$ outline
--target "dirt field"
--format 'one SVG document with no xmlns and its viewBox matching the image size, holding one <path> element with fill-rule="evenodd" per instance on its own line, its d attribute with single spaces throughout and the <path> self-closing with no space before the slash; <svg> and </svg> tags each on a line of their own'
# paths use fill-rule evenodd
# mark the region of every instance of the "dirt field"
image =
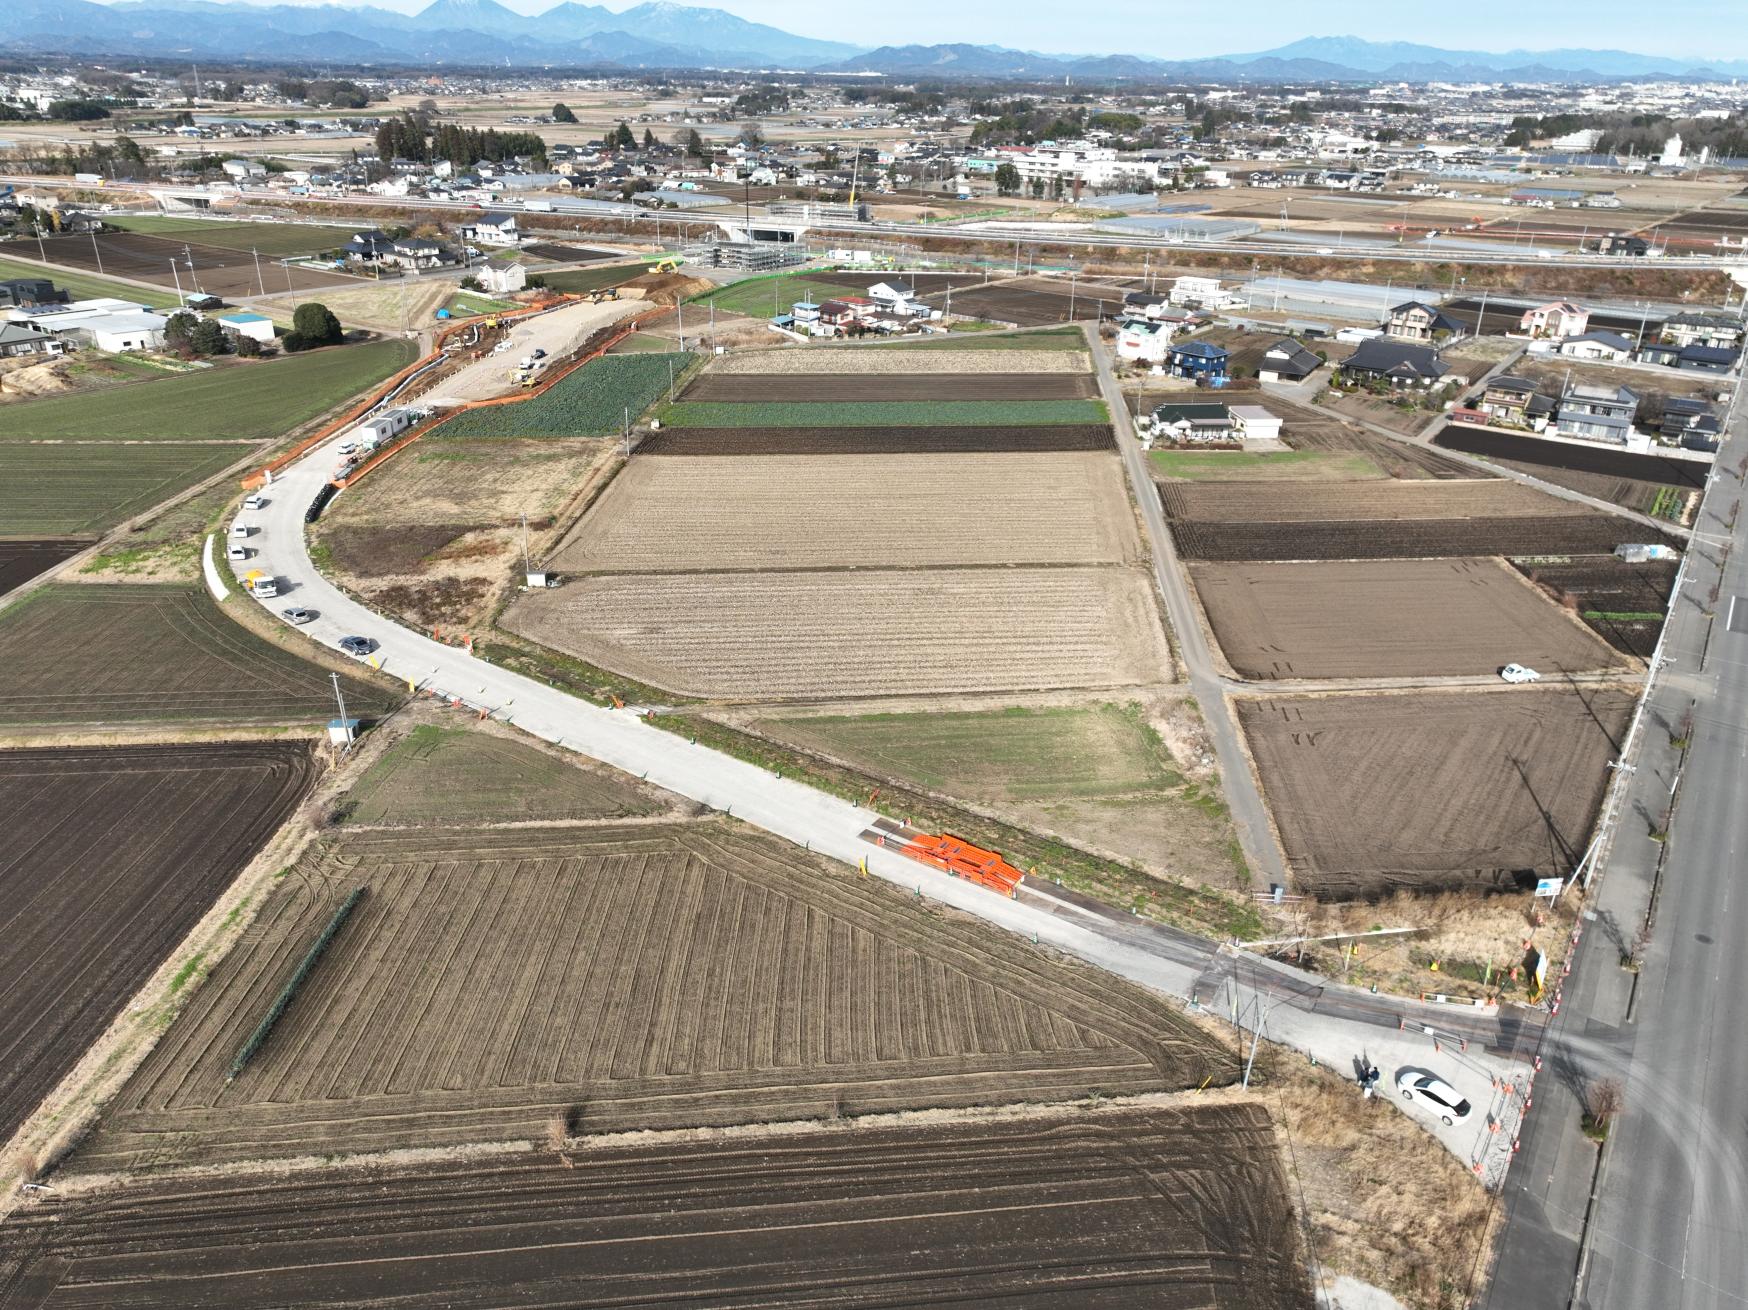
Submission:
<svg viewBox="0 0 1748 1310">
<path fill-rule="evenodd" d="M 758 569 L 1128 563 L 1139 558 L 1120 467 L 1109 455 L 1089 453 L 883 456 L 843 455 L 701 459 L 634 457 L 550 561 L 563 574 Z M 991 512 L 966 514 L 966 505 L 991 505 Z"/>
<path fill-rule="evenodd" d="M 819 346 L 740 352 L 713 361 L 711 373 L 718 377 L 744 374 L 777 375 L 858 374 L 948 375 L 1005 374 L 1085 374 L 1091 372 L 1090 356 L 1079 350 L 1017 350 L 953 349 L 951 341 L 942 341 L 939 348 L 922 351 Z"/>
<path fill-rule="evenodd" d="M 1509 567 L 1491 558 L 1350 562 L 1192 565 L 1191 575 L 1222 651 L 1241 676 L 1261 679 L 1486 675 L 1508 662 L 1523 663 L 1548 675 L 1618 667 L 1624 662 L 1577 619 L 1550 604 Z"/>
<path fill-rule="evenodd" d="M 346 285 L 324 290 L 321 299 L 345 325 L 396 334 L 433 323 L 435 310 L 446 303 L 456 292 L 460 279 L 452 277 L 425 277 L 415 281 L 349 280 Z M 297 305 L 310 298 L 306 295 L 273 295 L 274 287 L 269 285 L 270 300 L 256 302 L 255 308 L 289 322 Z"/>
<path fill-rule="evenodd" d="M 1071 321 L 1095 320 L 1122 307 L 1123 293 L 1109 288 L 1081 288 L 1071 298 L 1068 285 L 1043 287 L 1021 283 L 1014 283 L 956 289 L 951 293 L 929 293 L 926 298 L 931 305 L 945 309 L 950 299 L 951 313 L 956 317 L 975 318 L 1022 327 L 1038 326 Z"/>
<path fill-rule="evenodd" d="M 1451 424 L 1433 440 L 1438 446 L 1492 459 L 1502 459 L 1521 464 L 1576 471 L 1691 490 L 1702 488 L 1713 465 L 1709 462 L 1637 454 L 1607 447 L 1541 439 Z"/>
<path fill-rule="evenodd" d="M 1631 565 L 1613 556 L 1591 556 L 1549 563 L 1521 561 L 1517 566 L 1531 581 L 1545 588 L 1556 601 L 1573 605 L 1595 631 L 1619 650 L 1648 659 L 1655 648 L 1678 566 L 1676 561 L 1657 561 Z"/>
<path fill-rule="evenodd" d="M 248 249 L 229 249 L 176 238 L 133 232 L 100 234 L 95 252 L 91 237 L 71 235 L 45 238 L 43 248 L 47 261 L 96 272 L 101 251 L 102 273 L 174 287 L 179 276 L 184 290 L 233 298 L 285 292 L 356 286 L 360 280 L 346 275 L 285 266 L 263 257 L 258 278 L 255 258 Z M 37 254 L 33 242 L 29 254 Z M 192 270 L 184 260 L 192 259 Z"/>
<path fill-rule="evenodd" d="M 480 525 L 516 523 L 524 512 L 536 523 L 558 513 L 595 468 L 611 455 L 614 443 L 603 439 L 552 440 L 449 439 L 419 443 L 379 468 L 325 511 L 322 523 L 348 527 L 413 526 L 443 521 Z"/>
<path fill-rule="evenodd" d="M 56 585 L 43 588 L 0 616 L 0 664 L 7 672 L 0 694 L 0 725 L 36 727 L 172 721 L 238 723 L 324 722 L 332 715 L 333 693 L 326 670 L 224 618 L 201 588 L 176 585 L 117 584 L 100 586 Z M 377 686 L 342 677 L 349 709 L 369 717 L 394 705 L 392 696 Z"/>
<path fill-rule="evenodd" d="M 669 691 L 708 697 L 751 698 L 910 695 L 1149 685 L 1171 680 L 1172 669 L 1146 576 L 1138 571 L 1109 568 L 1011 568 L 742 574 L 624 575 L 581 578 L 552 593 L 523 595 L 505 613 L 503 624 L 514 633 Z"/>
<path fill-rule="evenodd" d="M 1222 1310 L 1309 1310 L 1311 1299 L 1274 1132 L 1260 1105 L 1248 1103 L 818 1129 L 802 1133 L 590 1147 L 564 1161 L 545 1155 L 392 1171 L 338 1171 L 278 1180 L 243 1197 L 234 1179 L 153 1182 L 33 1209 L 17 1219 L 20 1241 L 0 1259 L 0 1288 L 19 1276 L 41 1310 L 87 1310 L 121 1300 L 141 1310 L 203 1306 L 252 1310 L 296 1287 L 307 1304 L 376 1304 L 386 1286 L 411 1303 L 476 1308 L 516 1301 L 584 1307 L 651 1305 L 967 1306 L 1218 1307 Z"/>
<path fill-rule="evenodd" d="M 0 751 L 0 991 L 8 998 L 0 1010 L 0 1143 L 7 1139 L 74 1064 L 302 797 L 314 777 L 314 758 L 302 743 L 234 744 Z"/>
<path fill-rule="evenodd" d="M 1191 561 L 1330 560 L 1500 555 L 1607 554 L 1624 540 L 1657 535 L 1649 529 L 1630 529 L 1609 516 L 1505 480 L 1391 481 L 1339 483 L 1234 482 L 1177 482 L 1158 485 L 1179 551 Z"/>
<path fill-rule="evenodd" d="M 1031 374 L 1017 373 L 943 374 L 813 374 L 803 375 L 717 374 L 710 371 L 699 378 L 682 394 L 685 401 L 758 403 L 781 402 L 925 401 L 1093 399 L 1099 394 L 1095 377 L 1083 373 Z"/>
<path fill-rule="evenodd" d="M 61 539 L 57 540 L 0 540 L 0 597 L 85 548 L 86 542 Z"/>
<path fill-rule="evenodd" d="M 636 448 L 637 455 L 677 455 L 696 456 L 969 454 L 993 452 L 1031 453 L 1114 450 L 1114 435 L 1108 424 L 1045 424 L 1025 427 L 917 427 L 707 428 L 667 429 L 644 438 Z"/>
<path fill-rule="evenodd" d="M 1347 695 L 1237 701 L 1237 709 L 1298 888 L 1335 899 L 1375 896 L 1397 888 L 1427 891 L 1456 887 L 1527 888 L 1537 876 L 1566 875 L 1582 853 L 1634 698 L 1626 689 L 1537 687 L 1483 692 Z"/>
<path fill-rule="evenodd" d="M 1016 936 L 915 905 L 901 891 L 718 822 L 690 825 L 368 833 L 339 837 L 282 881 L 248 938 L 217 967 L 118 1097 L 71 1167 L 85 1171 L 544 1138 L 555 1114 L 579 1133 L 756 1122 L 1191 1087 L 1237 1076 L 1219 1048 L 1161 999 L 1092 969 L 1051 958 Z M 291 968 L 341 900 L 359 886 L 369 890 L 251 1063 L 227 1082 L 232 1057 Z"/>
<path fill-rule="evenodd" d="M 1286 421 L 1282 439 L 1296 451 L 1361 454 L 1392 478 L 1473 481 L 1491 476 L 1468 464 L 1444 455 L 1428 446 L 1391 440 L 1344 422 L 1319 407 L 1293 406 L 1271 396 L 1271 405 Z"/>
</svg>

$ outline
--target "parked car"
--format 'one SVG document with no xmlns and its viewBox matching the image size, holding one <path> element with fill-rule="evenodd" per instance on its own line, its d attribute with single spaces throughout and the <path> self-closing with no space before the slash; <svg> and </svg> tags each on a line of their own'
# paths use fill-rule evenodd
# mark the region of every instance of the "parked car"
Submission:
<svg viewBox="0 0 1748 1310">
<path fill-rule="evenodd" d="M 512 344 L 508 341 L 502 341 L 493 347 L 492 353 L 497 354 L 508 353 L 512 348 Z"/>
<path fill-rule="evenodd" d="M 240 522 L 233 522 L 228 533 L 231 537 L 237 539 L 247 539 L 253 532 L 253 526 Z"/>
<path fill-rule="evenodd" d="M 247 561 L 253 553 L 250 549 L 238 544 L 232 544 L 227 547 L 226 553 L 227 559 L 234 561 Z"/>
<path fill-rule="evenodd" d="M 300 606 L 292 606 L 283 610 L 282 615 L 287 621 L 295 625 L 301 625 L 309 623 L 317 616 L 316 612 Z"/>
<path fill-rule="evenodd" d="M 1508 663 L 1499 670 L 1499 676 L 1506 682 L 1515 684 L 1526 683 L 1532 683 L 1540 680 L 1541 676 L 1538 671 L 1515 663 Z"/>
<path fill-rule="evenodd" d="M 268 503 L 264 497 L 258 493 L 252 493 L 243 500 L 243 509 L 257 511 L 265 508 Z"/>
<path fill-rule="evenodd" d="M 544 349 L 536 348 L 532 353 L 532 359 L 539 360 L 545 358 L 547 353 Z"/>
<path fill-rule="evenodd" d="M 370 654 L 377 649 L 379 643 L 372 639 L 366 637 L 351 635 L 340 639 L 339 646 L 342 651 L 357 658 L 362 658 Z"/>
<path fill-rule="evenodd" d="M 1472 1112 L 1472 1105 L 1446 1082 L 1429 1073 L 1408 1068 L 1397 1075 L 1397 1084 L 1405 1100 L 1439 1116 L 1444 1124 L 1450 1126 L 1466 1120 Z"/>
</svg>

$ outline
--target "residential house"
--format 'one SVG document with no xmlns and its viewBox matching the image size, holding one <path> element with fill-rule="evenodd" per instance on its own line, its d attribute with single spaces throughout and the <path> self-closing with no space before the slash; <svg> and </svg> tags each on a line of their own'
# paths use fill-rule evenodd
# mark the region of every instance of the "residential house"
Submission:
<svg viewBox="0 0 1748 1310">
<path fill-rule="evenodd" d="M 518 262 L 502 267 L 487 264 L 480 267 L 474 274 L 483 291 L 495 295 L 505 295 L 524 290 L 527 285 L 527 274 L 525 266 Z"/>
<path fill-rule="evenodd" d="M 1170 303 L 1169 297 L 1164 294 L 1146 291 L 1127 292 L 1124 297 L 1123 312 L 1128 315 L 1150 318 L 1159 318 Z"/>
<path fill-rule="evenodd" d="M 1612 362 L 1624 362 L 1632 355 L 1634 348 L 1631 340 L 1617 333 L 1599 330 L 1570 338 L 1560 343 L 1559 354 L 1564 357 L 1581 360 Z"/>
<path fill-rule="evenodd" d="M 1694 345 L 1723 348 L 1739 347 L 1743 339 L 1743 324 L 1741 319 L 1729 314 L 1699 311 L 1685 311 L 1672 316 L 1663 323 L 1662 337 L 1666 342 L 1683 347 Z"/>
<path fill-rule="evenodd" d="M 61 354 L 64 350 L 63 344 L 56 336 L 31 325 L 7 322 L 0 324 L 0 359 L 11 359 L 29 356 L 44 356 Z"/>
<path fill-rule="evenodd" d="M 1314 353 L 1293 338 L 1284 338 L 1267 349 L 1258 364 L 1258 379 L 1264 382 L 1300 382 L 1320 368 L 1323 361 Z"/>
<path fill-rule="evenodd" d="M 462 225 L 459 230 L 460 239 L 484 245 L 511 246 L 520 245 L 521 235 L 515 215 L 501 212 L 485 213 Z"/>
<path fill-rule="evenodd" d="M 1447 367 L 1436 349 L 1383 336 L 1364 341 L 1341 365 L 1341 375 L 1348 381 L 1362 384 L 1382 382 L 1393 388 L 1436 386 L 1447 377 Z"/>
<path fill-rule="evenodd" d="M 1718 347 L 1695 344 L 1683 348 L 1677 358 L 1676 367 L 1688 371 L 1697 371 L 1723 374 L 1735 370 L 1741 352 L 1735 348 Z"/>
<path fill-rule="evenodd" d="M 394 240 L 386 260 L 405 269 L 430 269 L 457 262 L 455 255 L 439 242 L 428 238 L 408 237 Z"/>
<path fill-rule="evenodd" d="M 862 298 L 837 298 L 818 303 L 816 314 L 818 326 L 827 334 L 843 333 L 858 325 L 863 316 L 863 304 L 868 302 L 857 303 Z"/>
<path fill-rule="evenodd" d="M 1190 341 L 1169 348 L 1167 357 L 1171 375 L 1223 385 L 1229 374 L 1230 354 L 1225 348 L 1206 341 Z"/>
<path fill-rule="evenodd" d="M 374 264 L 386 261 L 393 253 L 394 239 L 379 230 L 356 232 L 342 247 L 342 252 L 348 261 L 364 264 Z"/>
<path fill-rule="evenodd" d="M 1638 405 L 1638 395 L 1624 387 L 1607 387 L 1579 384 L 1570 388 L 1560 400 L 1555 427 L 1556 435 L 1625 446 L 1631 438 Z"/>
<path fill-rule="evenodd" d="M 1662 412 L 1658 428 L 1659 435 L 1665 439 L 1674 441 L 1697 419 L 1711 413 L 1711 407 L 1703 399 L 1680 396 L 1671 396 L 1664 399 Z"/>
<path fill-rule="evenodd" d="M 1231 304 L 1236 298 L 1234 294 L 1223 288 L 1219 278 L 1190 275 L 1175 278 L 1169 297 L 1170 304 L 1200 308 L 1219 308 Z"/>
<path fill-rule="evenodd" d="M 1168 403 L 1156 407 L 1153 412 L 1152 436 L 1155 441 L 1180 442 L 1230 442 L 1237 438 L 1237 426 L 1227 405 L 1218 403 Z"/>
<path fill-rule="evenodd" d="M 1706 414 L 1694 418 L 1677 436 L 1678 443 L 1684 449 L 1716 453 L 1721 445 L 1724 433 L 1722 420 L 1716 414 Z"/>
<path fill-rule="evenodd" d="M 905 281 L 878 282 L 868 288 L 867 295 L 882 311 L 906 317 L 926 316 L 932 313 L 932 308 L 921 300 L 914 286 Z"/>
<path fill-rule="evenodd" d="M 793 302 L 790 318 L 794 330 L 812 335 L 821 335 L 820 314 L 820 305 L 810 301 Z"/>
<path fill-rule="evenodd" d="M 1525 311 L 1520 321 L 1520 331 L 1538 338 L 1564 339 L 1583 335 L 1588 330 L 1589 316 L 1588 311 L 1570 301 L 1558 300 Z"/>
<path fill-rule="evenodd" d="M 1459 323 L 1436 308 L 1417 301 L 1409 301 L 1390 309 L 1383 330 L 1390 336 L 1410 341 L 1439 341 L 1461 334 L 1462 328 Z"/>
<path fill-rule="evenodd" d="M 1649 255 L 1651 247 L 1649 241 L 1642 237 L 1619 234 L 1610 234 L 1599 239 L 1596 246 L 1597 252 L 1602 254 L 1638 257 L 1645 257 Z"/>
<path fill-rule="evenodd" d="M 1119 358 L 1151 364 L 1164 364 L 1174 332 L 1170 324 L 1143 318 L 1126 318 L 1118 325 L 1117 352 Z"/>
<path fill-rule="evenodd" d="M 1635 351 L 1634 358 L 1638 363 L 1672 367 L 1677 367 L 1683 348 L 1670 343 L 1660 342 L 1643 344 Z"/>
<path fill-rule="evenodd" d="M 51 280 L 35 278 L 0 280 L 0 308 L 68 303 L 68 292 L 56 288 Z"/>
<path fill-rule="evenodd" d="M 1259 405 L 1243 405 L 1235 404 L 1230 409 L 1238 433 L 1246 442 L 1280 441 L 1283 421 L 1267 409 Z"/>
<path fill-rule="evenodd" d="M 1488 418 L 1539 431 L 1546 427 L 1556 407 L 1554 399 L 1539 392 L 1534 382 L 1514 375 L 1501 374 L 1488 383 L 1475 407 Z"/>
</svg>

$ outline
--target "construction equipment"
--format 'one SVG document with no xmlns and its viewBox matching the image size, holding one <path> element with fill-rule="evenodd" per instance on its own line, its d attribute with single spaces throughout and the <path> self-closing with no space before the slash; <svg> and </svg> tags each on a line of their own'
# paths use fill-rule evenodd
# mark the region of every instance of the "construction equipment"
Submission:
<svg viewBox="0 0 1748 1310">
<path fill-rule="evenodd" d="M 961 878 L 1017 899 L 1017 888 L 1024 876 L 1023 871 L 1005 861 L 998 853 L 978 847 L 950 834 L 934 835 L 918 834 L 899 848 L 901 854 L 942 869 L 952 876 Z"/>
<path fill-rule="evenodd" d="M 615 301 L 619 299 L 617 287 L 594 288 L 588 292 L 588 303 L 600 303 L 606 301 Z"/>
<path fill-rule="evenodd" d="M 671 273 L 677 271 L 680 266 L 681 260 L 677 257 L 669 256 L 659 260 L 652 265 L 651 270 L 656 273 Z"/>
</svg>

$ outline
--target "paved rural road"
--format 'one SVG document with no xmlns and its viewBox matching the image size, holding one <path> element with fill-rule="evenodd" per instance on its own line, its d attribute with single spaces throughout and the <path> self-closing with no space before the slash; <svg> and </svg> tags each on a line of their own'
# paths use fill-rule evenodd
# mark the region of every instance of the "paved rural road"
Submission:
<svg viewBox="0 0 1748 1310">
<path fill-rule="evenodd" d="M 804 847 L 854 866 L 864 860 L 869 873 L 1165 993 L 1197 1001 L 1221 1016 L 1235 1010 L 1243 1023 L 1343 1071 L 1363 1051 L 1391 1078 L 1400 1067 L 1432 1068 L 1480 1106 L 1491 1105 L 1493 1079 L 1509 1075 L 1526 1042 L 1518 1013 L 1435 1006 L 1360 992 L 1246 954 L 1238 957 L 1190 934 L 1147 923 L 1045 883 L 1029 883 L 1011 901 L 862 839 L 878 814 L 645 724 L 633 711 L 602 708 L 433 640 L 363 606 L 320 575 L 308 553 L 303 514 L 336 462 L 337 435 L 273 478 L 265 509 L 238 514 L 256 530 L 247 543 L 258 554 L 231 567 L 238 576 L 258 567 L 280 579 L 281 595 L 263 604 L 276 616 L 293 604 L 319 613 L 300 633 L 335 649 L 344 635 L 376 639 L 383 672 L 446 698 L 453 698 L 537 736 L 642 778 Z M 1483 1114 L 1463 1126 L 1425 1125 L 1462 1159 L 1497 1168 L 1502 1137 L 1487 1134 Z M 1248 788 L 1253 822 L 1262 820 L 1261 803 L 1241 756 L 1221 765 Z M 1216 727 L 1227 723 L 1219 692 L 1204 673 Z M 1188 631 L 1208 668 L 1199 631 Z M 1443 1039 L 1443 1053 L 1434 1050 L 1434 1029 Z"/>
<path fill-rule="evenodd" d="M 1748 1304 L 1748 1011 L 1748 892 L 1741 884 L 1748 840 L 1748 524 L 1728 525 L 1727 516 L 1744 494 L 1737 468 L 1748 455 L 1748 432 L 1738 412 L 1704 503 L 1680 596 L 1674 604 L 1664 653 L 1674 661 L 1654 689 L 1614 843 L 1604 864 L 1560 1017 L 1550 1025 L 1543 1051 L 1546 1065 L 1507 1199 L 1508 1224 L 1486 1306 L 1497 1309 L 1572 1305 L 1593 1310 L 1739 1310 Z M 1623 1083 L 1625 1107 L 1597 1170 L 1597 1152 L 1577 1131 L 1585 1094 L 1602 1077 Z M 1657 887 L 1653 936 L 1637 977 L 1619 967 L 1650 907 Z M 1648 839 L 1679 778 L 1680 790 L 1666 845 Z M 1694 719 L 1686 761 L 1670 742 L 1690 708 Z M 1720 588 L 1714 619 L 1706 616 L 1713 583 Z"/>
</svg>

